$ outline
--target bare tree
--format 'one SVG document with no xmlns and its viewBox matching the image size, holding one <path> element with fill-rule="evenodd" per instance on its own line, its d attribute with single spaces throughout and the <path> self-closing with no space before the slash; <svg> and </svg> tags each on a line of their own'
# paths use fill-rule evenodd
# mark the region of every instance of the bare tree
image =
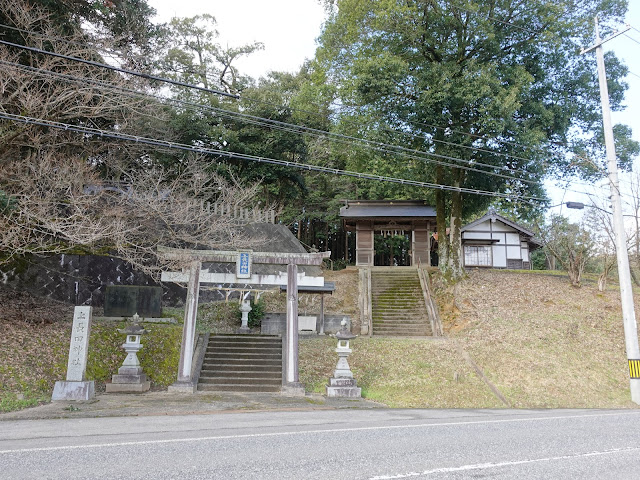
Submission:
<svg viewBox="0 0 640 480">
<path fill-rule="evenodd" d="M 611 272 L 616 265 L 616 254 L 615 237 L 613 225 L 613 217 L 601 204 L 595 197 L 590 196 L 592 204 L 586 213 L 585 217 L 585 221 L 591 232 L 591 236 L 595 245 L 594 249 L 601 261 L 602 270 L 599 275 L 598 280 L 598 290 L 601 292 L 605 291 L 608 278 Z"/>
<path fill-rule="evenodd" d="M 584 225 L 580 225 L 571 223 L 564 217 L 556 215 L 552 217 L 550 223 L 540 230 L 540 235 L 543 240 L 545 247 L 548 251 L 567 272 L 572 285 L 577 287 L 581 286 L 582 275 L 587 262 L 592 256 L 594 252 L 594 244 L 589 232 Z"/>
<path fill-rule="evenodd" d="M 631 275 L 636 285 L 640 286 L 640 281 L 636 272 L 640 270 L 640 172 L 636 166 L 630 178 L 630 188 L 631 192 L 630 199 L 630 205 L 632 209 L 632 222 L 633 228 L 629 239 L 630 263 L 630 269 Z"/>
<path fill-rule="evenodd" d="M 215 216 L 206 208 L 207 202 L 220 202 L 242 208 L 250 205 L 257 190 L 221 179 L 204 159 L 182 159 L 172 168 L 160 168 L 144 146 L 76 132 L 60 130 L 0 119 L 0 259 L 8 260 L 18 255 L 77 251 L 114 253 L 147 273 L 156 274 L 161 266 L 155 252 L 159 245 L 217 248 L 250 246 L 250 241 L 242 236 L 236 220 L 229 216 Z M 125 92 L 119 87 L 139 87 L 118 74 L 67 59 L 0 46 L 0 99 L 0 113 L 10 114 L 114 132 L 170 138 L 163 123 L 164 111 L 155 104 Z M 0 0 L 3 13 L 19 30 L 23 44 L 79 58 L 96 59 L 98 54 L 81 32 L 62 38 L 45 13 L 23 0 Z"/>
<path fill-rule="evenodd" d="M 0 218 L 0 251 L 5 252 L 5 261 L 16 255 L 33 254 L 48 254 L 81 250 L 88 252 L 104 251 L 122 258 L 143 272 L 155 276 L 166 266 L 157 256 L 157 246 L 222 249 L 251 247 L 262 240 L 243 236 L 240 222 L 231 215 L 213 215 L 207 202 L 223 203 L 233 209 L 245 208 L 254 199 L 258 186 L 248 187 L 226 181 L 217 174 L 208 172 L 208 162 L 202 159 L 193 159 L 180 166 L 179 170 L 166 170 L 158 167 L 136 171 L 124 171 L 121 182 L 106 182 L 99 178 L 95 170 L 87 161 L 77 157 L 67 158 L 61 162 L 47 154 L 33 157 L 26 172 L 24 165 L 14 164 L 14 176 L 21 176 L 21 190 L 12 192 Z M 10 169 L 5 168 L 2 175 L 11 175 Z"/>
</svg>

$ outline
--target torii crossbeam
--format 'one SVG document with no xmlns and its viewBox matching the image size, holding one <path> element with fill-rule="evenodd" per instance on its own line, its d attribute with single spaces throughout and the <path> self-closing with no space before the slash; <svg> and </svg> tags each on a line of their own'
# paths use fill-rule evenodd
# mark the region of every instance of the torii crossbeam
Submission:
<svg viewBox="0 0 640 480">
<path fill-rule="evenodd" d="M 170 260 L 177 260 L 190 265 L 189 273 L 177 272 L 163 272 L 161 281 L 188 282 L 182 341 L 177 382 L 173 385 L 175 389 L 195 392 L 196 388 L 191 375 L 195 338 L 195 331 L 200 283 L 234 283 L 268 285 L 282 285 L 286 280 L 287 290 L 287 308 L 285 374 L 286 387 L 292 392 L 304 392 L 298 376 L 298 283 L 308 286 L 324 284 L 324 278 L 299 276 L 297 269 L 298 265 L 321 265 L 323 260 L 330 257 L 330 252 L 310 253 L 278 253 L 243 251 L 187 250 L 159 247 L 158 254 L 163 258 Z M 286 275 L 251 275 L 251 263 L 287 265 Z M 202 271 L 202 262 L 223 263 L 237 263 L 236 274 L 218 274 Z"/>
</svg>

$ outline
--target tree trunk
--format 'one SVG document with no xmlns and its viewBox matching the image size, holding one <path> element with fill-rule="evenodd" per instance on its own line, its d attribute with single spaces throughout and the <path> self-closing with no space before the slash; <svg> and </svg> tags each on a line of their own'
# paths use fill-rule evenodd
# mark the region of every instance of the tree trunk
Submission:
<svg viewBox="0 0 640 480">
<path fill-rule="evenodd" d="M 462 223 L 462 193 L 455 190 L 452 194 L 452 200 L 450 222 L 449 251 L 449 269 L 454 280 L 462 278 L 464 274 L 464 268 L 462 258 L 461 231 Z M 461 186 L 456 180 L 456 187 Z"/>
<path fill-rule="evenodd" d="M 449 241 L 446 230 L 446 197 L 444 191 L 440 190 L 437 190 L 435 195 L 436 207 L 436 228 L 438 239 L 438 266 L 443 274 L 447 274 L 449 259 Z M 436 183 L 442 184 L 444 178 L 444 174 L 442 166 L 436 166 Z"/>
</svg>

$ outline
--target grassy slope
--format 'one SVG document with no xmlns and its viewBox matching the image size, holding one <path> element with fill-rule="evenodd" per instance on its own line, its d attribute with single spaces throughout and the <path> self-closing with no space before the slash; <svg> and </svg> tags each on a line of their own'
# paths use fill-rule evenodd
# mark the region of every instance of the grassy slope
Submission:
<svg viewBox="0 0 640 480">
<path fill-rule="evenodd" d="M 513 405 L 519 407 L 631 407 L 628 388 L 629 384 L 619 292 L 616 286 L 601 294 L 592 283 L 577 289 L 569 286 L 566 278 L 520 273 L 482 271 L 473 273 L 460 287 L 456 302 L 461 312 L 457 326 L 452 333 Z M 501 291 L 498 296 L 489 292 Z M 519 288 L 507 288 L 514 284 Z"/>
<path fill-rule="evenodd" d="M 578 289 L 572 288 L 565 277 L 520 272 L 474 271 L 451 292 L 438 296 L 449 340 L 436 341 L 363 338 L 354 341 L 350 364 L 366 396 L 394 407 L 466 408 L 504 406 L 474 372 L 456 347 L 456 343 L 466 351 L 513 407 L 524 408 L 561 407 L 630 407 L 627 369 L 619 294 L 616 286 L 601 295 L 592 283 Z M 301 378 L 311 390 L 321 392 L 335 365 L 334 341 L 301 341 Z"/>
</svg>

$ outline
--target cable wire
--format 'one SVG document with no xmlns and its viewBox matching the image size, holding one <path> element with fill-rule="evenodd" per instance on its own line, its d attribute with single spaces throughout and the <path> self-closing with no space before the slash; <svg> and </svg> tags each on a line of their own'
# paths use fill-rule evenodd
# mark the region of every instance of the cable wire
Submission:
<svg viewBox="0 0 640 480">
<path fill-rule="evenodd" d="M 84 79 L 47 70 L 6 61 L 0 59 L 0 63 L 46 76 L 60 78 L 66 81 L 71 81 L 82 84 L 86 83 L 95 84 L 105 88 L 110 88 L 126 92 L 130 95 L 154 98 L 164 103 L 169 103 L 201 109 L 205 109 L 225 117 L 235 119 L 240 118 L 243 122 L 277 129 L 298 134 L 309 134 L 321 138 L 327 138 L 332 141 L 350 145 L 353 141 L 367 145 L 373 149 L 381 152 L 395 154 L 415 160 L 419 160 L 444 166 L 451 167 L 529 184 L 542 186 L 541 181 L 529 180 L 498 173 L 485 171 L 475 167 L 487 167 L 496 170 L 509 171 L 511 170 L 503 167 L 465 160 L 454 157 L 432 153 L 360 138 L 288 123 L 205 105 L 194 103 L 172 98 L 168 98 L 113 85 L 89 79 Z M 423 157 L 422 155 L 453 161 L 468 163 L 473 166 L 453 164 L 446 162 Z M 530 172 L 523 172 L 531 176 Z"/>
<path fill-rule="evenodd" d="M 439 184 L 351 171 L 302 163 L 275 159 L 203 147 L 196 147 L 179 143 L 120 133 L 114 133 L 109 131 L 88 127 L 83 127 L 42 119 L 5 113 L 0 113 L 0 119 L 16 121 L 22 123 L 47 127 L 84 134 L 95 135 L 102 138 L 109 138 L 160 147 L 196 153 L 213 155 L 235 159 L 264 163 L 305 170 L 353 177 L 362 179 L 388 182 L 411 186 L 464 193 L 510 199 L 522 199 L 546 202 L 547 199 L 531 196 L 495 192 L 463 187 L 457 187 Z"/>
<path fill-rule="evenodd" d="M 0 40 L 0 44 L 2 44 L 25 50 L 68 60 L 75 61 L 101 68 L 108 69 L 114 71 L 144 78 L 149 80 L 161 82 L 194 89 L 209 93 L 237 99 L 239 99 L 238 95 L 186 83 L 131 70 L 115 67 L 110 65 L 57 53 L 44 50 L 38 48 L 25 46 L 2 40 Z"/>
</svg>

